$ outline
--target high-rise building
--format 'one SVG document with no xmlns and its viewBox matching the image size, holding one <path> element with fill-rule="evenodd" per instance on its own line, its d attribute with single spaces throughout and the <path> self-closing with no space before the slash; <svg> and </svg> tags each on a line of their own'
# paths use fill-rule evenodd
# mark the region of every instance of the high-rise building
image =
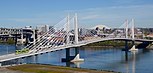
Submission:
<svg viewBox="0 0 153 73">
<path fill-rule="evenodd" d="M 39 33 L 42 33 L 50 31 L 49 30 L 49 26 L 47 25 L 43 25 L 41 26 L 37 26 L 37 28 L 39 31 Z"/>
</svg>

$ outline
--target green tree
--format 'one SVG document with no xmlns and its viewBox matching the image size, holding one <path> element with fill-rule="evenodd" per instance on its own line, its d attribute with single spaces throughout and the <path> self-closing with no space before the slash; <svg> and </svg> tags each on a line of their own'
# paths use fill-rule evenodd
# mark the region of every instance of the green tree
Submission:
<svg viewBox="0 0 153 73">
<path fill-rule="evenodd" d="M 8 38 L 7 43 L 10 44 L 14 44 L 15 42 L 12 38 Z"/>
</svg>

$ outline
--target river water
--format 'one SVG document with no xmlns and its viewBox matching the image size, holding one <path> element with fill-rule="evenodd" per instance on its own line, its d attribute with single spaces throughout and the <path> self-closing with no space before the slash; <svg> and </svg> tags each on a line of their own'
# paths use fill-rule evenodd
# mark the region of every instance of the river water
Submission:
<svg viewBox="0 0 153 73">
<path fill-rule="evenodd" d="M 57 51 L 49 53 L 38 55 L 16 60 L 14 60 L 2 63 L 4 65 L 12 64 L 27 63 L 34 63 L 45 64 L 58 65 L 62 66 L 77 67 L 91 69 L 104 70 L 108 70 L 120 72 L 127 73 L 152 73 L 153 71 L 153 50 L 142 50 L 142 49 L 137 52 L 128 52 L 128 58 L 126 61 L 125 56 L 125 52 L 121 50 L 123 48 L 80 48 L 79 51 L 81 59 L 82 58 L 86 61 L 82 62 L 74 63 L 69 63 L 61 62 L 61 59 L 66 57 L 65 56 L 66 51 L 64 50 Z M 14 49 L 19 49 L 22 47 L 16 47 L 13 45 L 0 45 L 0 55 L 3 55 L 8 53 L 12 53 L 16 50 Z M 74 55 L 74 49 L 71 49 L 71 55 Z"/>
</svg>

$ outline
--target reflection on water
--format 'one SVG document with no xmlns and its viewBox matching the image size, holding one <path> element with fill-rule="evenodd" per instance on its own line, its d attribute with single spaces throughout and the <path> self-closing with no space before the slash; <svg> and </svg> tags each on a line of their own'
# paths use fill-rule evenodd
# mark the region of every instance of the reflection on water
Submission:
<svg viewBox="0 0 153 73">
<path fill-rule="evenodd" d="M 0 55 L 2 55 L 12 53 L 14 52 L 16 48 L 15 45 L 0 45 Z"/>
<path fill-rule="evenodd" d="M 24 47 L 23 45 L 18 46 L 5 44 L 0 44 L 0 55 L 11 54 L 9 53 L 14 53 L 16 49 L 20 49 Z"/>
<path fill-rule="evenodd" d="M 132 54 L 133 60 L 132 69 L 132 73 L 135 73 L 135 65 L 136 53 L 138 51 L 133 51 Z"/>
<path fill-rule="evenodd" d="M 77 66 L 75 67 L 80 68 L 80 65 L 84 62 L 72 62 Z"/>
<path fill-rule="evenodd" d="M 65 58 L 65 50 L 62 50 L 54 52 L 38 55 L 25 58 L 13 60 L 8 62 L 4 62 L 3 65 L 13 64 L 28 63 L 33 63 L 46 64 L 59 65 L 63 66 L 76 67 L 92 69 L 105 70 L 111 70 L 119 72 L 130 73 L 149 73 L 153 72 L 153 54 L 153 50 L 142 50 L 142 49 L 137 52 L 127 52 L 121 51 L 121 48 L 81 48 L 79 49 L 80 53 L 80 57 L 84 59 L 85 59 L 85 61 L 80 63 L 80 62 L 73 63 L 69 62 L 65 63 L 66 62 L 61 62 L 61 59 L 64 58 Z M 74 49 L 71 49 L 71 55 L 74 55 L 75 52 Z M 5 49 L 3 48 L 5 51 L 0 51 L 0 53 L 6 52 L 6 47 Z M 1 50 L 2 50 L 2 48 L 0 48 Z M 13 49 L 11 48 L 10 48 L 8 49 Z"/>
<path fill-rule="evenodd" d="M 138 51 L 132 51 L 131 54 L 132 54 L 131 58 L 132 64 L 132 72 L 130 73 L 136 73 L 135 71 L 135 67 L 136 57 L 136 53 L 137 55 Z M 128 60 L 126 64 L 125 65 L 127 66 L 124 66 L 128 69 L 126 69 L 126 73 L 129 73 L 129 68 L 128 64 L 129 66 L 128 62 Z"/>
</svg>

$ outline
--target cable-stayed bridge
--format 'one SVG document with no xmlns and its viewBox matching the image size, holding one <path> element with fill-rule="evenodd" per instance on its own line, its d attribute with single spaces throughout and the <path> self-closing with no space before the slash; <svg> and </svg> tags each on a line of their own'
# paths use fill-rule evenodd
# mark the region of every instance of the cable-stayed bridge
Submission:
<svg viewBox="0 0 153 73">
<path fill-rule="evenodd" d="M 78 47 L 93 43 L 104 41 L 113 40 L 121 40 L 126 41 L 127 44 L 128 41 L 132 41 L 133 47 L 130 49 L 126 49 L 132 51 L 136 51 L 137 49 L 135 47 L 134 43 L 135 41 L 144 42 L 149 42 L 148 44 L 152 43 L 153 41 L 153 40 L 144 39 L 140 38 L 135 38 L 135 34 L 134 19 L 130 22 L 127 21 L 119 27 L 117 28 L 123 28 L 125 33 L 123 34 L 117 33 L 117 30 L 112 30 L 114 31 L 103 35 L 106 37 L 96 36 L 95 37 L 96 33 L 94 33 L 90 35 L 84 35 L 84 37 L 81 36 L 78 27 L 78 18 L 76 13 L 75 16 L 71 18 L 70 17 L 69 15 L 61 21 L 55 25 L 53 26 L 56 28 L 55 32 L 50 32 L 53 30 L 49 30 L 49 31 L 44 33 L 37 39 L 32 43 L 24 47 L 23 49 L 28 49 L 28 52 L 24 53 L 19 53 L 21 54 L 14 53 L 0 56 L 0 63 L 11 60 L 16 59 L 22 58 L 35 55 L 51 52 L 53 52 L 59 50 L 66 49 L 66 59 L 61 59 L 64 61 L 72 61 L 70 62 L 79 61 L 84 61 L 84 59 L 80 59 L 79 56 L 79 54 Z M 76 49 L 75 56 L 70 56 L 70 48 L 74 48 Z M 87 37 L 88 37 L 88 39 L 84 39 Z M 128 27 L 132 26 L 131 27 L 131 28 Z M 127 46 L 126 44 L 124 45 Z"/>
</svg>

